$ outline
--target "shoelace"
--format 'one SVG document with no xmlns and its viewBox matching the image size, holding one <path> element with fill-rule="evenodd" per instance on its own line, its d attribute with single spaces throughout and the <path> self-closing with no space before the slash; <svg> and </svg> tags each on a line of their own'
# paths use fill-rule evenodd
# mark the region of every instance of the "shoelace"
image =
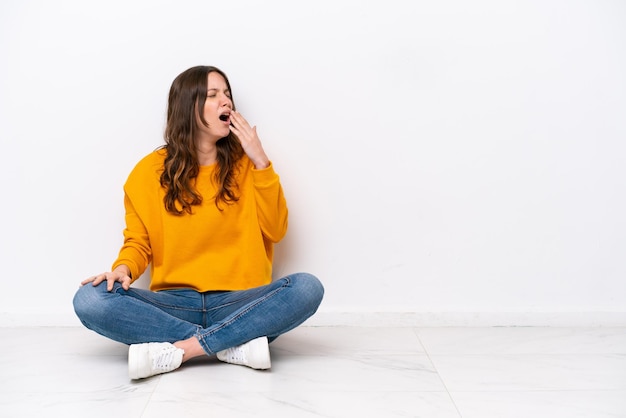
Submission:
<svg viewBox="0 0 626 418">
<path fill-rule="evenodd" d="M 152 365 L 154 370 L 169 370 L 171 367 L 174 359 L 174 355 L 176 351 L 176 347 L 164 347 L 161 351 L 158 356 L 154 356 Z"/>
<path fill-rule="evenodd" d="M 226 350 L 226 356 L 229 360 L 234 361 L 245 361 L 245 355 L 243 351 L 244 350 L 239 347 L 232 347 Z"/>
</svg>

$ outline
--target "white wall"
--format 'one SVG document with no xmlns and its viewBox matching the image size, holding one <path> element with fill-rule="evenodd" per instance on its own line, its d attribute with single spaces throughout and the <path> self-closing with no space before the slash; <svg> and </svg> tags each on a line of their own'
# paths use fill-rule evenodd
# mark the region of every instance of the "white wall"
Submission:
<svg viewBox="0 0 626 418">
<path fill-rule="evenodd" d="M 276 275 L 306 270 L 321 277 L 328 291 L 316 323 L 415 323 L 426 325 L 626 324 L 626 163 L 626 3 L 618 0 L 558 1 L 330 1 L 155 1 L 5 0 L 0 5 L 0 136 L 2 155 L 1 260 L 0 325 L 77 324 L 70 302 L 80 280 L 109 268 L 118 251 L 123 224 L 122 183 L 137 160 L 161 144 L 167 91 L 173 78 L 191 65 L 217 65 L 229 75 L 239 109 L 255 125 L 283 181 L 291 212 L 290 233 L 277 249 Z"/>
</svg>

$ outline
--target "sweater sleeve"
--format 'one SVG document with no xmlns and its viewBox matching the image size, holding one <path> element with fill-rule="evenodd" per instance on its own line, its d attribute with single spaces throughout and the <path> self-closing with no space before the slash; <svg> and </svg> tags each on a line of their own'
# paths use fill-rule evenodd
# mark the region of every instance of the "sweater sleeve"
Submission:
<svg viewBox="0 0 626 418">
<path fill-rule="evenodd" d="M 148 233 L 144 224 L 136 211 L 132 202 L 127 193 L 125 193 L 124 203 L 126 215 L 125 216 L 126 226 L 123 233 L 124 237 L 124 242 L 120 251 L 117 260 L 113 263 L 112 270 L 118 266 L 124 264 L 130 269 L 132 281 L 137 280 L 145 270 L 150 262 L 152 255 Z"/>
<path fill-rule="evenodd" d="M 277 243 L 286 235 L 288 222 L 288 209 L 279 177 L 271 164 L 267 168 L 259 170 L 252 169 L 256 204 L 259 222 L 263 234 L 270 242 Z"/>
</svg>

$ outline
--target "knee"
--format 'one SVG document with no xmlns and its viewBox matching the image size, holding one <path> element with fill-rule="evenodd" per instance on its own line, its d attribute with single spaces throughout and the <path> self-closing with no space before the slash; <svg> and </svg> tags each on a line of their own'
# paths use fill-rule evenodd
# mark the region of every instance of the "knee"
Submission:
<svg viewBox="0 0 626 418">
<path fill-rule="evenodd" d="M 74 310 L 79 319 L 84 323 L 89 322 L 89 318 L 99 314 L 101 295 L 100 285 L 95 287 L 89 284 L 80 287 L 75 294 L 73 300 L 73 304 Z"/>
<path fill-rule="evenodd" d="M 320 280 L 315 276 L 309 273 L 297 273 L 289 277 L 292 279 L 294 287 L 298 288 L 302 296 L 311 304 L 318 306 L 320 305 L 324 295 L 324 288 Z"/>
</svg>

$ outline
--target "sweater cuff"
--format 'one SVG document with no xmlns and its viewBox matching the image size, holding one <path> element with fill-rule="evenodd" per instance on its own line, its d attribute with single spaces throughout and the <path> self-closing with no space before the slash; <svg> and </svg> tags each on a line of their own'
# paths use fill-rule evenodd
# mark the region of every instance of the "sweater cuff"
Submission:
<svg viewBox="0 0 626 418">
<path fill-rule="evenodd" d="M 255 185 L 263 187 L 264 186 L 269 186 L 273 184 L 279 180 L 279 178 L 277 174 L 274 170 L 271 160 L 267 168 L 261 169 L 252 168 L 253 177 Z"/>
</svg>

